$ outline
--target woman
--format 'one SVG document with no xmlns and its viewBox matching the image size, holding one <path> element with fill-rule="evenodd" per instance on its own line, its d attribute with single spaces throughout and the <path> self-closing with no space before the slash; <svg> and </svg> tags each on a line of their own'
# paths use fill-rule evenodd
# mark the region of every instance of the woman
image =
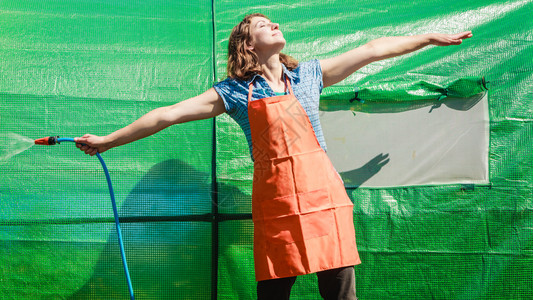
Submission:
<svg viewBox="0 0 533 300">
<path fill-rule="evenodd" d="M 87 134 L 76 140 L 80 149 L 90 155 L 146 137 L 174 124 L 214 117 L 225 112 L 235 119 L 245 132 L 254 164 L 254 174 L 252 200 L 252 212 L 254 224 L 254 257 L 258 299 L 288 299 L 297 275 L 317 273 L 320 293 L 324 299 L 355 299 L 355 279 L 353 266 L 360 263 L 355 241 L 352 204 L 345 192 L 342 182 L 325 153 L 326 147 L 318 117 L 318 103 L 321 90 L 342 80 L 360 68 L 372 62 L 412 52 L 431 44 L 440 46 L 455 45 L 472 36 L 471 31 L 452 35 L 435 33 L 413 36 L 380 38 L 333 58 L 300 63 L 281 52 L 286 43 L 278 24 L 272 22 L 262 14 L 247 15 L 233 30 L 229 38 L 228 78 L 200 95 L 173 105 L 155 109 L 131 124 L 104 137 Z"/>
</svg>

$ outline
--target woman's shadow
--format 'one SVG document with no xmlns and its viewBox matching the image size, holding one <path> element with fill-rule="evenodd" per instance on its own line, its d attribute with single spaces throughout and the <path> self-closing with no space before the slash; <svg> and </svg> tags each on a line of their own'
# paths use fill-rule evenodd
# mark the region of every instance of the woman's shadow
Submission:
<svg viewBox="0 0 533 300">
<path fill-rule="evenodd" d="M 357 188 L 361 186 L 365 182 L 375 175 L 390 161 L 389 154 L 380 153 L 373 158 L 360 168 L 351 170 L 350 171 L 340 172 L 340 174 L 344 182 L 345 188 Z"/>
<path fill-rule="evenodd" d="M 211 297 L 211 223 L 209 218 L 212 208 L 210 174 L 197 170 L 181 160 L 163 161 L 151 168 L 136 185 L 127 197 L 120 209 L 121 226 L 127 260 L 135 296 L 141 299 L 171 299 L 182 298 L 207 299 Z M 106 242 L 94 267 L 92 275 L 80 289 L 68 299 L 128 299 L 129 295 L 118 244 L 117 235 L 113 224 Z M 224 206 L 233 205 L 230 201 L 246 198 L 237 188 L 225 186 L 226 193 L 233 196 L 224 198 Z"/>
<path fill-rule="evenodd" d="M 121 228 L 129 270 L 135 295 L 139 299 L 207 299 L 211 298 L 212 258 L 211 222 L 210 214 L 212 210 L 211 191 L 211 178 L 209 172 L 201 172 L 183 161 L 175 159 L 162 162 L 152 167 L 133 188 L 120 208 Z M 92 253 L 100 251 L 98 260 L 93 265 L 92 274 L 81 288 L 67 299 L 129 299 L 129 294 L 114 224 L 108 224 L 109 235 L 103 246 L 88 243 L 84 244 Z M 240 295 L 252 296 L 249 288 L 242 287 L 254 284 L 253 275 L 243 271 L 243 264 L 251 269 L 252 263 L 249 257 L 236 257 L 235 252 L 246 250 L 251 253 L 252 237 L 251 220 L 246 220 L 239 224 L 229 225 L 231 230 L 225 233 L 220 243 L 219 255 L 225 260 L 224 265 L 228 272 L 234 271 L 237 278 L 232 290 L 238 290 Z M 219 211 L 228 213 L 237 212 L 249 212 L 251 208 L 251 197 L 243 193 L 236 187 L 219 183 Z M 347 183 L 358 186 L 378 172 L 381 167 L 388 162 L 387 155 L 380 154 L 359 169 L 341 173 Z"/>
</svg>

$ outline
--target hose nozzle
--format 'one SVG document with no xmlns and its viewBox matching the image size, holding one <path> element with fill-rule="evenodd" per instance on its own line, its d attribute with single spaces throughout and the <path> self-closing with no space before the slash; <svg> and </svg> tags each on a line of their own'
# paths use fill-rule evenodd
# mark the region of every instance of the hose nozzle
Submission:
<svg viewBox="0 0 533 300">
<path fill-rule="evenodd" d="M 57 142 L 59 145 L 58 138 L 59 140 L 59 136 L 51 136 L 49 137 L 45 137 L 37 139 L 33 142 L 38 145 L 55 145 Z"/>
</svg>

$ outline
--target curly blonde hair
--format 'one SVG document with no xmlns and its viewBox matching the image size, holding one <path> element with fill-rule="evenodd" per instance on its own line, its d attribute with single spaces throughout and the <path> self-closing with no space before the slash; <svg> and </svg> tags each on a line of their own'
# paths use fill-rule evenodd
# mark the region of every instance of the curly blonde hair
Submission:
<svg viewBox="0 0 533 300">
<path fill-rule="evenodd" d="M 249 80 L 254 74 L 258 74 L 262 75 L 262 71 L 259 64 L 257 55 L 252 51 L 247 48 L 247 44 L 251 42 L 250 27 L 252 18 L 257 17 L 263 17 L 269 20 L 271 20 L 263 14 L 255 13 L 246 16 L 239 24 L 234 27 L 229 37 L 228 54 L 227 75 L 232 78 L 237 78 L 243 80 Z M 292 57 L 286 54 L 280 53 L 280 62 L 284 64 L 290 71 L 298 67 L 298 61 Z"/>
</svg>

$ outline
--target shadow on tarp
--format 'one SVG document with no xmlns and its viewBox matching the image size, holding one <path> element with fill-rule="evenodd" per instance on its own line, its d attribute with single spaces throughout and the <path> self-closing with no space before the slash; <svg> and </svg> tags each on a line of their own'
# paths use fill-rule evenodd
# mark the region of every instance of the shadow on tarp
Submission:
<svg viewBox="0 0 533 300">
<path fill-rule="evenodd" d="M 362 167 L 348 171 L 342 172 L 339 173 L 344 182 L 344 187 L 352 189 L 356 189 L 361 186 L 361 185 L 379 172 L 382 168 L 384 166 L 390 162 L 389 154 L 380 153 L 373 158 L 362 166 Z"/>
<path fill-rule="evenodd" d="M 140 299 L 171 299 L 182 298 L 209 299 L 211 295 L 211 223 L 202 220 L 186 221 L 189 215 L 191 219 L 211 212 L 211 181 L 209 174 L 198 171 L 183 161 L 175 159 L 162 162 L 151 168 L 136 185 L 126 199 L 120 209 L 121 220 L 133 219 L 135 222 L 121 224 L 125 250 L 135 295 Z M 67 299 L 128 299 L 129 295 L 117 239 L 116 231 L 113 227 L 93 271 L 92 277 L 75 293 Z M 235 188 L 234 193 L 239 193 Z"/>
<path fill-rule="evenodd" d="M 208 174 L 197 170 L 185 162 L 176 159 L 162 162 L 152 167 L 135 186 L 118 211 L 122 220 L 134 219 L 134 222 L 122 222 L 121 226 L 127 260 L 135 295 L 139 298 L 163 299 L 192 298 L 208 299 L 211 295 L 211 223 L 201 217 L 211 212 L 211 179 Z M 129 295 L 117 239 L 116 232 L 113 228 L 88 280 L 83 286 L 67 299 L 128 299 Z M 234 186 L 219 184 L 219 190 L 223 190 L 225 195 L 222 200 L 225 210 L 234 205 L 239 208 L 249 196 L 245 195 Z M 225 234 L 219 254 L 231 251 L 230 246 L 244 243 L 242 235 L 252 235 L 243 228 L 247 232 Z M 365 175 L 354 175 L 359 179 L 366 178 L 378 172 L 379 168 L 365 168 Z M 383 154 L 365 165 L 383 164 Z M 195 220 L 187 221 L 187 217 L 199 217 Z M 352 175 L 358 172 L 350 171 Z"/>
</svg>

